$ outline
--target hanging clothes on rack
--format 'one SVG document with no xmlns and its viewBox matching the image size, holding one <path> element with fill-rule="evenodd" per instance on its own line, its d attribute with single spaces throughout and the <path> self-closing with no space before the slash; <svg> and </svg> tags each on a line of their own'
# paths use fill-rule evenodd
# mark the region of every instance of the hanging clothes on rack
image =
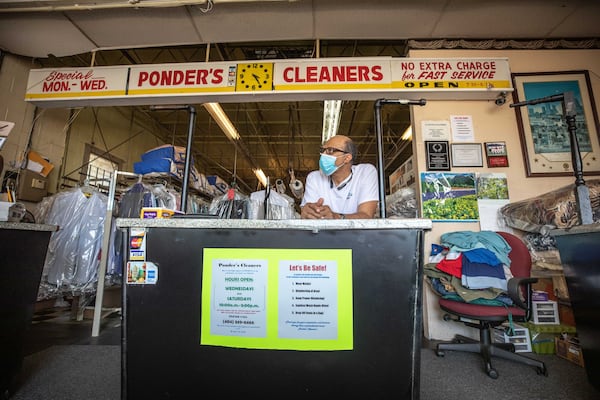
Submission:
<svg viewBox="0 0 600 400">
<path fill-rule="evenodd" d="M 52 196 L 51 206 L 45 218 L 45 223 L 58 226 L 59 230 L 52 234 L 48 247 L 43 272 L 43 278 L 50 284 L 60 290 L 93 290 L 92 284 L 96 282 L 103 236 L 103 227 L 107 206 L 107 196 L 88 187 L 89 188 L 77 188 L 61 192 Z"/>
</svg>

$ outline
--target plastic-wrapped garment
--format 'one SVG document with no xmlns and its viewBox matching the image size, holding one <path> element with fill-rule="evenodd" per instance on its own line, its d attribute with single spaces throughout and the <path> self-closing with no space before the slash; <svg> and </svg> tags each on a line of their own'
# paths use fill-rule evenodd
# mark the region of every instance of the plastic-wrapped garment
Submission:
<svg viewBox="0 0 600 400">
<path fill-rule="evenodd" d="M 250 198 L 248 212 L 248 219 L 266 219 L 271 220 L 292 219 L 296 219 L 296 213 L 294 207 L 294 201 L 291 197 L 273 190 L 267 191 L 264 190 L 251 193 Z M 269 194 L 265 203 L 265 194 L 266 192 Z"/>
<path fill-rule="evenodd" d="M 386 196 L 386 212 L 389 217 L 412 218 L 417 218 L 418 214 L 416 198 L 414 188 L 406 187 L 398 190 L 390 195 Z"/>
<path fill-rule="evenodd" d="M 229 189 L 224 195 L 215 197 L 211 203 L 209 210 L 211 214 L 218 215 L 218 218 L 225 219 L 248 219 L 248 206 L 249 200 L 247 196 L 239 192 L 235 189 Z"/>
<path fill-rule="evenodd" d="M 529 199 L 507 204 L 500 209 L 499 213 L 503 223 L 507 226 L 527 232 L 540 233 L 545 236 L 550 230 L 558 228 L 563 229 L 569 228 L 578 224 L 578 209 L 575 196 L 575 183 Z M 600 222 L 600 179 L 591 179 L 586 181 L 589 193 L 594 222 Z"/>
<path fill-rule="evenodd" d="M 175 195 L 171 192 L 169 190 L 165 185 L 161 184 L 156 184 L 151 187 L 151 189 L 157 204 L 156 205 L 157 207 L 161 207 L 173 210 L 177 210 L 178 208 L 177 199 Z"/>
<path fill-rule="evenodd" d="M 107 196 L 96 191 L 86 192 L 79 188 L 55 194 L 51 209 L 46 218 L 45 223 L 59 226 L 59 230 L 53 233 L 49 243 L 44 266 L 44 276 L 47 282 L 58 288 L 76 290 L 84 289 L 90 284 L 96 281 L 103 235 L 104 223 L 107 207 Z"/>
<path fill-rule="evenodd" d="M 40 202 L 38 202 L 34 210 L 33 209 L 34 220 L 39 223 L 44 223 L 47 219 L 48 213 L 50 212 L 53 203 L 56 196 L 48 196 L 43 198 Z"/>
<path fill-rule="evenodd" d="M 139 218 L 142 207 L 157 207 L 156 200 L 151 186 L 141 182 L 137 182 L 128 189 L 122 196 L 118 205 L 118 216 L 124 218 Z"/>
</svg>

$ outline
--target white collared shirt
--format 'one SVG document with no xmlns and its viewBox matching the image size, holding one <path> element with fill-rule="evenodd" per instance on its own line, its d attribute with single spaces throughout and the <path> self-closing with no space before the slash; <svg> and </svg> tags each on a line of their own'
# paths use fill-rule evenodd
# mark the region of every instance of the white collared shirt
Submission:
<svg viewBox="0 0 600 400">
<path fill-rule="evenodd" d="M 379 201 L 378 175 L 375 167 L 371 164 L 358 164 L 352 166 L 351 176 L 344 182 L 337 186 L 331 184 L 330 177 L 325 176 L 320 170 L 313 171 L 309 173 L 306 179 L 304 195 L 300 206 L 303 206 L 307 203 L 316 203 L 321 197 L 325 200 L 323 204 L 330 207 L 334 213 L 351 214 L 356 213 L 360 204 L 369 201 Z"/>
</svg>

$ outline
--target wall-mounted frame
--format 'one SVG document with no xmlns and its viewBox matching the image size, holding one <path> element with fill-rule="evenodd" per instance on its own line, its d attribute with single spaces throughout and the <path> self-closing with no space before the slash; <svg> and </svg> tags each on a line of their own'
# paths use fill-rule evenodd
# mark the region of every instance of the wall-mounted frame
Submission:
<svg viewBox="0 0 600 400">
<path fill-rule="evenodd" d="M 453 167 L 483 167 L 482 147 L 480 143 L 451 143 L 451 158 Z"/>
<path fill-rule="evenodd" d="M 485 151 L 487 162 L 488 168 L 501 167 L 508 167 L 508 157 L 506 145 L 505 141 L 499 141 L 495 142 L 485 142 Z"/>
<path fill-rule="evenodd" d="M 448 141 L 425 141 L 426 153 L 426 166 L 427 170 L 438 171 L 450 171 L 450 158 L 448 146 Z"/>
<path fill-rule="evenodd" d="M 600 127 L 588 71 L 575 71 L 546 72 L 538 73 L 511 73 L 514 88 L 513 95 L 514 102 L 526 101 L 564 93 L 569 91 L 573 92 L 577 105 L 576 132 L 585 175 L 600 175 Z M 557 101 L 515 108 L 527 177 L 560 176 L 573 176 L 573 171 L 568 129 L 564 115 L 562 101 Z"/>
</svg>

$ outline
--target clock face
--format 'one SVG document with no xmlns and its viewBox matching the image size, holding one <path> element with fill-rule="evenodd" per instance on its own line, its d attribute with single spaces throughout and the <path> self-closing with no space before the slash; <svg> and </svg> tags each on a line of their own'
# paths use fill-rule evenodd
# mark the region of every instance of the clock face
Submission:
<svg viewBox="0 0 600 400">
<path fill-rule="evenodd" d="M 237 65 L 237 70 L 236 91 L 268 91 L 272 90 L 272 84 L 273 78 L 272 74 L 273 68 L 273 63 L 246 63 Z"/>
</svg>

